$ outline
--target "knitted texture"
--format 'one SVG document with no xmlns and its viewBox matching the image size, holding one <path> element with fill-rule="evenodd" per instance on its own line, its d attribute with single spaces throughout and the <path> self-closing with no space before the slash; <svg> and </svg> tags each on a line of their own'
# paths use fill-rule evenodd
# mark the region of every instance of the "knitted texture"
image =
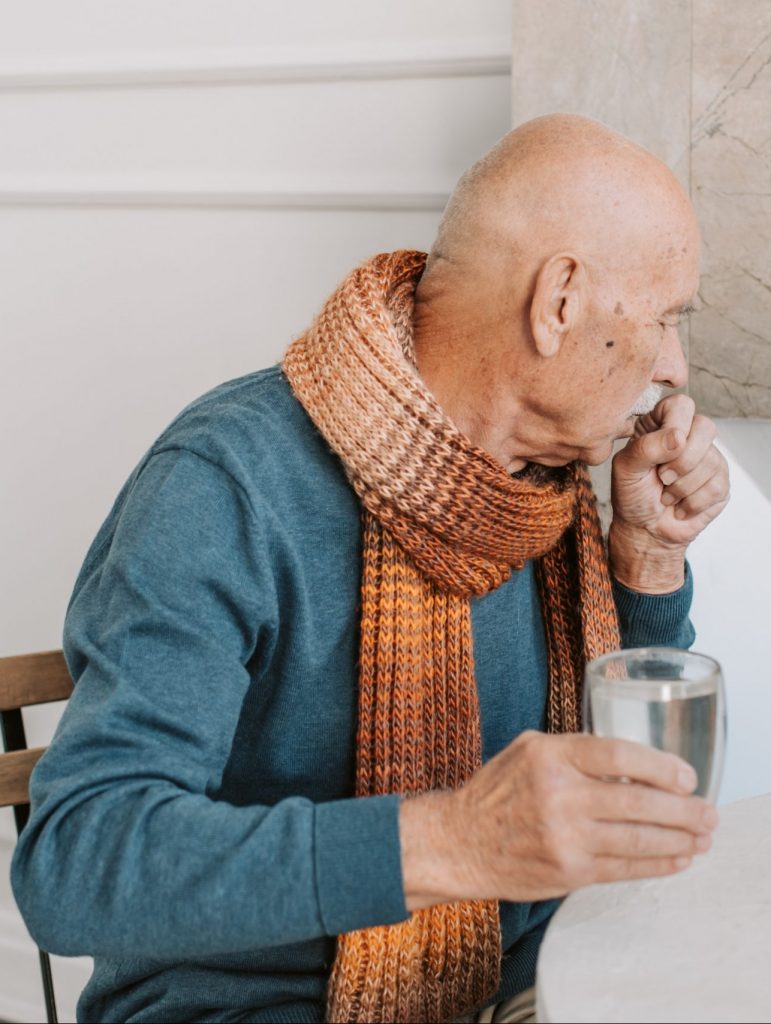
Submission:
<svg viewBox="0 0 771 1024">
<path fill-rule="evenodd" d="M 494 590 L 529 559 L 536 559 L 548 653 L 548 723 L 550 731 L 576 731 L 580 726 L 580 688 L 585 660 L 619 647 L 619 633 L 599 522 L 586 468 L 574 463 L 545 483 L 510 476 L 495 460 L 464 437 L 440 409 L 416 371 L 412 349 L 412 316 L 415 287 L 425 265 L 425 254 L 403 251 L 373 257 L 347 277 L 328 301 L 308 332 L 291 345 L 282 364 L 294 392 L 340 460 L 364 508 L 356 794 L 415 793 L 460 787 L 481 765 L 481 732 L 472 647 L 470 598 Z M 329 1022 L 447 1021 L 484 1002 L 499 986 L 501 951 L 498 902 L 466 901 L 417 911 L 404 923 L 340 935 L 328 989 Z"/>
</svg>

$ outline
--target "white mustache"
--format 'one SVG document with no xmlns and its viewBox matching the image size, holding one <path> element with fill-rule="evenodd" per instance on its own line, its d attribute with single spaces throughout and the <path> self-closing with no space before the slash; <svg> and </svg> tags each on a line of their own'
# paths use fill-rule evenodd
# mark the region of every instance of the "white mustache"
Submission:
<svg viewBox="0 0 771 1024">
<path fill-rule="evenodd" d="M 664 395 L 665 391 L 663 386 L 656 384 L 650 384 L 642 393 L 633 407 L 630 411 L 629 416 L 640 416 L 652 411 Z"/>
</svg>

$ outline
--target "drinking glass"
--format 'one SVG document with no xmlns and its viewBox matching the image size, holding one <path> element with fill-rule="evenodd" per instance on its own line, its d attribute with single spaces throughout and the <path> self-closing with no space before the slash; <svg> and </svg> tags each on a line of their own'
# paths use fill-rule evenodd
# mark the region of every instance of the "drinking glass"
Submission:
<svg viewBox="0 0 771 1024">
<path fill-rule="evenodd" d="M 620 738 L 640 742 L 677 755 L 692 765 L 698 776 L 696 794 L 715 804 L 722 775 L 726 738 L 726 718 L 724 685 L 720 665 L 712 657 L 675 648 L 638 648 L 612 652 L 594 660 L 586 666 L 584 693 L 584 728 L 596 736 Z"/>
</svg>

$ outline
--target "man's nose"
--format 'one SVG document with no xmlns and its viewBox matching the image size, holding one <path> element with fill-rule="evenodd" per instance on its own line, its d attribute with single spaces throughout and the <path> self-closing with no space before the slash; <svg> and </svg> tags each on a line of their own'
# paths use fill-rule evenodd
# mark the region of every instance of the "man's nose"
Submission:
<svg viewBox="0 0 771 1024">
<path fill-rule="evenodd" d="M 688 379 L 688 368 L 685 356 L 680 340 L 678 328 L 673 325 L 665 327 L 663 344 L 654 370 L 653 381 L 672 388 L 684 387 Z"/>
</svg>

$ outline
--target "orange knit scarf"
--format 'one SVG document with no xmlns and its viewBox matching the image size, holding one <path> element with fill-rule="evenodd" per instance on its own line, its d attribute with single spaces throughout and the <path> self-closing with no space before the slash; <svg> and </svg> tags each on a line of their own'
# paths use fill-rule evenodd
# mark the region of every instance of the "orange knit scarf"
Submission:
<svg viewBox="0 0 771 1024">
<path fill-rule="evenodd" d="M 618 628 L 594 497 L 585 467 L 575 463 L 564 471 L 564 481 L 541 484 L 508 475 L 492 457 L 470 443 L 443 413 L 417 374 L 410 345 L 414 290 L 425 264 L 425 254 L 402 251 L 375 257 L 355 270 L 329 299 L 311 328 L 288 349 L 283 366 L 294 392 L 340 460 L 364 508 L 356 795 L 421 792 L 460 787 L 481 764 L 480 723 L 472 647 L 470 598 L 494 590 L 529 559 L 535 558 L 548 650 L 548 726 L 551 731 L 576 731 L 580 726 L 580 688 L 584 661 L 619 646 Z M 421 910 L 404 923 L 340 935 L 328 989 L 328 1020 L 335 1022 L 414 1022 L 451 1020 L 490 997 L 500 983 L 500 915 L 496 901 L 468 901 Z"/>
</svg>

